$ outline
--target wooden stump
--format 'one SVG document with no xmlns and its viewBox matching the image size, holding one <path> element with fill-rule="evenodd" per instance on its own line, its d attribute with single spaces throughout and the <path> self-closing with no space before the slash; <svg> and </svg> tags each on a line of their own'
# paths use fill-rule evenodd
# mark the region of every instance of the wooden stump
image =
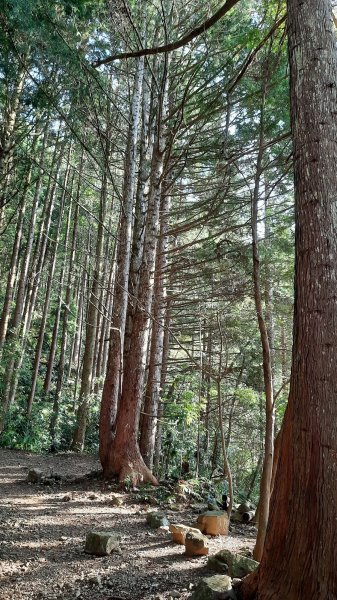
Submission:
<svg viewBox="0 0 337 600">
<path fill-rule="evenodd" d="M 198 516 L 197 525 L 200 529 L 202 533 L 214 536 L 219 535 L 228 535 L 229 521 L 228 517 L 227 512 L 223 511 L 208 511 Z"/>
</svg>

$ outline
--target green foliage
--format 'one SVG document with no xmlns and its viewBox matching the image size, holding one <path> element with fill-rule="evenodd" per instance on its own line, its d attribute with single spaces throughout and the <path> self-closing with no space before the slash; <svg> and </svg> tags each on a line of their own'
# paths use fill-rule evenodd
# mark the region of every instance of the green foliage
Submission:
<svg viewBox="0 0 337 600">
<path fill-rule="evenodd" d="M 50 441 L 48 431 L 48 425 L 50 417 L 50 405 L 47 403 L 38 403 L 34 405 L 32 414 L 30 419 L 27 419 L 24 403 L 20 402 L 11 407 L 7 415 L 7 425 L 0 439 L 1 446 L 26 450 L 33 452 L 42 452 L 47 450 L 50 446 Z"/>
</svg>

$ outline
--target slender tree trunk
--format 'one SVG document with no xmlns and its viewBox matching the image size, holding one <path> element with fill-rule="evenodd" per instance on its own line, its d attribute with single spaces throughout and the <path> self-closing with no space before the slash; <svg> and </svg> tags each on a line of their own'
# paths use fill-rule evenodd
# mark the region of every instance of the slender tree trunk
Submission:
<svg viewBox="0 0 337 600">
<path fill-rule="evenodd" d="M 44 393 L 49 394 L 56 353 L 59 328 L 63 303 L 63 295 L 64 281 L 67 263 L 67 258 L 68 243 L 70 227 L 70 223 L 72 215 L 72 202 L 70 201 L 67 220 L 66 230 L 64 240 L 64 253 L 63 264 L 61 268 L 61 271 L 59 287 L 59 295 L 56 312 L 51 343 L 47 364 L 47 368 L 44 383 Z M 71 183 L 69 191 L 70 197 L 71 195 L 72 185 Z M 67 188 L 67 181 L 64 182 L 64 187 Z"/>
<path fill-rule="evenodd" d="M 73 291 L 72 292 L 73 271 L 75 259 L 78 227 L 78 215 L 79 209 L 78 202 L 76 202 L 74 213 L 70 254 L 69 259 L 68 274 L 62 318 L 62 331 L 59 363 L 57 370 L 57 376 L 56 387 L 53 402 L 53 407 L 50 425 L 50 432 L 52 444 L 55 444 L 56 440 L 56 432 L 59 413 L 59 403 L 63 382 L 65 366 L 68 335 L 68 324 L 70 307 Z M 83 161 L 83 153 L 82 155 L 79 172 L 80 174 L 77 189 L 77 199 L 78 199 L 80 188 L 80 179 Z M 80 301 L 79 303 L 78 311 L 81 311 Z"/>
<path fill-rule="evenodd" d="M 266 88 L 264 83 L 261 107 L 259 146 L 256 168 L 255 181 L 252 202 L 252 243 L 254 298 L 262 348 L 263 362 L 263 371 L 265 398 L 265 414 L 266 418 L 264 448 L 264 456 L 260 488 L 259 511 L 259 524 L 256 544 L 253 553 L 255 560 L 261 560 L 269 514 L 270 492 L 271 479 L 272 475 L 274 440 L 274 410 L 272 360 L 267 324 L 263 313 L 261 283 L 261 273 L 258 234 L 258 211 L 259 195 L 263 165 L 264 125 L 264 119 Z"/>
<path fill-rule="evenodd" d="M 336 460 L 337 440 L 336 370 L 337 358 L 337 315 L 336 292 L 337 268 L 337 216 L 335 199 L 337 191 L 337 123 L 336 119 L 337 91 L 336 83 L 337 63 L 336 34 L 333 23 L 331 2 L 327 0 L 309 0 L 304 4 L 288 0 L 288 26 L 291 87 L 291 115 L 293 138 L 296 230 L 295 235 L 295 290 L 294 339 L 289 401 L 283 425 L 280 454 L 271 504 L 271 511 L 261 564 L 256 575 L 243 581 L 242 597 L 263 600 L 306 600 L 310 598 L 324 600 L 337 598 L 337 528 L 334 510 L 337 496 Z"/>
<path fill-rule="evenodd" d="M 14 241 L 9 268 L 6 288 L 4 301 L 0 321 L 0 352 L 2 348 L 6 337 L 6 335 L 9 321 L 14 290 L 17 278 L 19 253 L 22 237 L 24 220 L 26 208 L 27 194 L 31 179 L 31 165 L 30 165 L 26 178 L 25 188 L 19 209 L 19 210 Z"/>
<path fill-rule="evenodd" d="M 21 325 L 19 334 L 21 337 L 21 345 L 19 358 L 14 352 L 6 371 L 4 386 L 5 387 L 2 406 L 2 415 L 0 421 L 0 431 L 2 431 L 4 426 L 4 419 L 8 408 L 14 400 L 18 383 L 20 370 L 24 356 L 28 333 L 31 325 L 39 284 L 45 261 L 49 232 L 54 206 L 56 194 L 56 183 L 60 169 L 62 157 L 57 158 L 60 150 L 57 137 L 53 156 L 51 169 L 42 219 L 42 224 L 36 250 L 35 259 L 34 257 L 28 284 L 23 308 L 22 303 L 23 298 L 18 298 L 14 314 L 13 324 L 11 328 L 13 332 L 17 329 L 16 324 Z M 33 241 L 31 234 L 28 243 L 29 254 L 31 253 Z M 37 185 L 34 201 L 34 204 L 38 202 L 39 185 Z M 21 286 L 19 286 L 18 293 L 20 292 Z M 35 219 L 34 214 L 31 218 Z"/>
<path fill-rule="evenodd" d="M 99 325 L 99 301 L 102 271 L 102 259 L 104 243 L 104 225 L 106 216 L 107 198 L 107 164 L 104 169 L 101 188 L 99 218 L 95 251 L 95 263 L 93 271 L 91 290 L 87 314 L 85 340 L 82 371 L 81 385 L 79 397 L 79 404 L 77 412 L 77 421 L 74 432 L 71 448 L 76 451 L 83 451 L 84 447 L 88 412 L 89 400 L 92 387 L 92 381 L 94 370 L 95 343 L 97 338 Z M 107 139 L 105 150 L 105 160 L 108 161 L 110 154 L 110 141 L 106 135 Z"/>
<path fill-rule="evenodd" d="M 45 152 L 48 139 L 48 123 L 47 123 L 44 134 L 41 152 L 41 165 L 36 183 L 29 226 L 29 231 L 22 262 L 22 266 L 20 271 L 18 288 L 17 290 L 13 317 L 10 323 L 10 331 L 8 337 L 11 339 L 16 338 L 19 332 L 18 330 L 22 317 L 24 308 L 25 296 L 25 292 L 27 285 L 27 278 L 31 262 L 38 211 L 38 207 L 43 177 L 43 169 L 45 158 Z"/>
<path fill-rule="evenodd" d="M 8 166 L 10 162 L 12 152 L 14 147 L 13 138 L 20 103 L 20 99 L 25 81 L 26 74 L 24 69 L 20 67 L 16 80 L 12 94 L 9 91 L 7 86 L 7 92 L 3 118 L 3 124 L 0 130 L 0 183 L 3 189 L 6 185 L 5 180 L 8 174 Z M 0 208 L 2 209 L 2 203 Z"/>
<path fill-rule="evenodd" d="M 161 392 L 160 396 L 162 397 L 165 391 L 167 380 L 168 363 L 170 344 L 170 327 L 171 319 L 172 297 L 167 296 L 166 301 L 166 310 L 164 324 L 164 331 L 163 348 L 161 369 L 160 388 Z M 162 443 L 162 418 L 164 415 L 164 405 L 160 398 L 159 400 L 158 412 L 154 458 L 154 469 L 156 474 L 159 472 Z M 171 267 L 169 277 L 169 282 L 171 281 L 173 270 Z"/>
<path fill-rule="evenodd" d="M 30 418 L 35 395 L 38 376 L 42 352 L 43 343 L 45 335 L 45 331 L 49 309 L 50 300 L 54 281 L 54 275 L 56 266 L 58 247 L 60 239 L 61 230 L 67 186 L 70 168 L 69 162 L 70 156 L 70 152 L 69 150 L 67 166 L 63 182 L 63 189 L 60 201 L 59 210 L 55 240 L 53 240 L 53 248 L 49 274 L 48 277 L 46 292 L 44 299 L 42 316 L 37 343 L 35 351 L 31 388 L 27 404 L 27 417 Z"/>
</svg>

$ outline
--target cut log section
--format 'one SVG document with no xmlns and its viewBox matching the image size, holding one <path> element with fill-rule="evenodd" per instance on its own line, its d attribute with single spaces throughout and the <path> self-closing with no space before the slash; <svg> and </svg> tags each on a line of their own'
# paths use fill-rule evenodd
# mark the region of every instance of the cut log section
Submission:
<svg viewBox="0 0 337 600">
<path fill-rule="evenodd" d="M 227 512 L 223 511 L 208 511 L 198 516 L 197 522 L 197 526 L 202 533 L 214 536 L 221 535 L 228 535 L 229 521 Z"/>
</svg>

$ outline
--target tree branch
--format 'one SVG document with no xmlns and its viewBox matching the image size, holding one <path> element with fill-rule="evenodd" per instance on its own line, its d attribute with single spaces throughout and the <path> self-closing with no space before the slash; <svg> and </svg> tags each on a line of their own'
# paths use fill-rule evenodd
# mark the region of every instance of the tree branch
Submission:
<svg viewBox="0 0 337 600">
<path fill-rule="evenodd" d="M 275 32 L 285 21 L 287 16 L 286 14 L 276 22 L 271 29 L 263 39 L 248 56 L 245 61 L 238 74 L 233 81 L 229 83 L 228 93 L 232 92 L 244 75 L 250 65 L 254 60 L 256 56 L 259 51 L 266 43 Z"/>
<path fill-rule="evenodd" d="M 92 65 L 95 68 L 101 65 L 110 63 L 118 59 L 134 58 L 138 57 L 158 54 L 172 51 L 182 47 L 200 35 L 204 33 L 209 29 L 237 4 L 240 0 L 227 0 L 217 12 L 199 26 L 174 42 L 169 43 L 165 45 L 151 48 L 146 48 L 131 52 L 126 52 L 112 55 L 100 60 L 95 61 Z"/>
</svg>

